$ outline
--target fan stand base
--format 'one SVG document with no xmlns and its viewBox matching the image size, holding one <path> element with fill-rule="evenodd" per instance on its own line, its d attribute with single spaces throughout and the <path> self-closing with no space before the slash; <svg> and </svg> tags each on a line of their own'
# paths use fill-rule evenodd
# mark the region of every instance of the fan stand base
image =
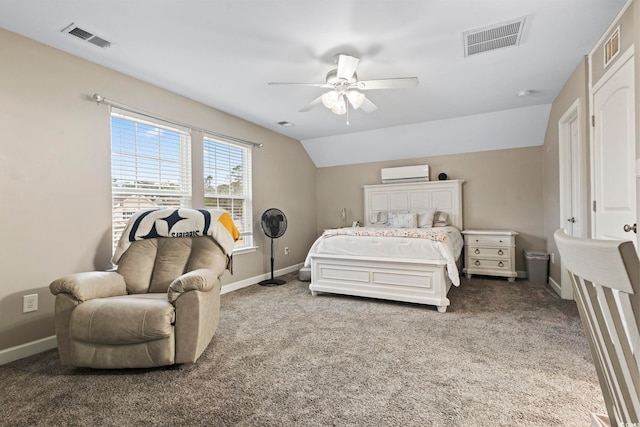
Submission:
<svg viewBox="0 0 640 427">
<path fill-rule="evenodd" d="M 279 279 L 269 279 L 259 282 L 258 284 L 262 286 L 274 286 L 283 285 L 287 282 L 286 281 Z"/>
</svg>

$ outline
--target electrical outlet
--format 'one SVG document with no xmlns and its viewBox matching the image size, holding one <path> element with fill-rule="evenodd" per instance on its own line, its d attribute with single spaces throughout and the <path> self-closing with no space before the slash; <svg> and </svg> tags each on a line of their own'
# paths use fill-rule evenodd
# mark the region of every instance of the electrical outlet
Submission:
<svg viewBox="0 0 640 427">
<path fill-rule="evenodd" d="M 36 294 L 32 294 L 30 295 L 24 295 L 23 298 L 23 313 L 31 312 L 39 310 L 38 309 L 38 295 Z"/>
<path fill-rule="evenodd" d="M 555 264 L 555 255 L 552 251 L 550 255 L 551 263 L 551 264 Z"/>
<path fill-rule="evenodd" d="M 285 247 L 284 250 L 284 254 L 286 255 L 290 255 L 290 251 L 289 247 Z"/>
</svg>

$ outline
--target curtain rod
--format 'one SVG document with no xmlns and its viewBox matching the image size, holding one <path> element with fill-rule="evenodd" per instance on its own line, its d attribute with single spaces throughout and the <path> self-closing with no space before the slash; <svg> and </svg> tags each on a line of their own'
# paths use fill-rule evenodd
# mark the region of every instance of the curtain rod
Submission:
<svg viewBox="0 0 640 427">
<path fill-rule="evenodd" d="M 96 93 L 91 97 L 98 105 L 103 104 L 111 106 L 150 118 L 160 120 L 182 127 L 207 134 L 224 139 L 249 145 L 255 147 L 261 148 L 265 145 L 262 143 L 258 143 L 226 135 L 193 126 L 173 120 L 164 118 L 118 102 L 110 100 Z"/>
</svg>

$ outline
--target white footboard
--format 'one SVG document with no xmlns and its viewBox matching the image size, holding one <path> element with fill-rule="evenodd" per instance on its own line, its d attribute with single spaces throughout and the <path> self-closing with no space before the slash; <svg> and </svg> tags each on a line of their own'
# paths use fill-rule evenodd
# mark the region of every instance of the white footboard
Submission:
<svg viewBox="0 0 640 427">
<path fill-rule="evenodd" d="M 319 292 L 323 292 L 367 297 L 416 303 L 433 305 L 437 306 L 439 312 L 445 312 L 450 303 L 447 293 L 451 286 L 451 282 L 446 273 L 446 262 L 437 260 L 397 259 L 335 255 L 316 254 L 311 256 L 311 283 L 309 287 L 313 296 Z"/>
</svg>

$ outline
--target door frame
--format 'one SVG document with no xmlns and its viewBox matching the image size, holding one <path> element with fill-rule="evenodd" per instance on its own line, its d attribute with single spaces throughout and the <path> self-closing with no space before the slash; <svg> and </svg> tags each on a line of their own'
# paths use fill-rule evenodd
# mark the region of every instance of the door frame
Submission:
<svg viewBox="0 0 640 427">
<path fill-rule="evenodd" d="M 587 148 L 583 136 L 583 122 L 580 99 L 578 97 L 558 121 L 559 143 L 559 163 L 560 209 L 559 228 L 565 228 L 566 221 L 570 214 L 575 214 L 583 224 L 577 237 L 588 237 L 589 214 L 588 209 L 589 204 L 588 197 L 588 180 L 587 171 L 589 166 L 586 158 Z M 560 287 L 554 290 L 564 299 L 573 299 L 573 288 L 568 271 L 560 258 L 561 280 Z M 570 124 L 576 120 L 578 128 L 577 143 L 578 150 L 572 150 L 571 144 L 572 140 Z M 572 196 L 577 197 L 578 212 L 566 212 L 567 199 L 571 200 Z M 571 195 L 571 188 L 577 188 L 577 194 Z M 572 173 L 573 167 L 577 168 L 577 177 Z M 573 186 L 575 177 L 578 185 Z"/>
</svg>

